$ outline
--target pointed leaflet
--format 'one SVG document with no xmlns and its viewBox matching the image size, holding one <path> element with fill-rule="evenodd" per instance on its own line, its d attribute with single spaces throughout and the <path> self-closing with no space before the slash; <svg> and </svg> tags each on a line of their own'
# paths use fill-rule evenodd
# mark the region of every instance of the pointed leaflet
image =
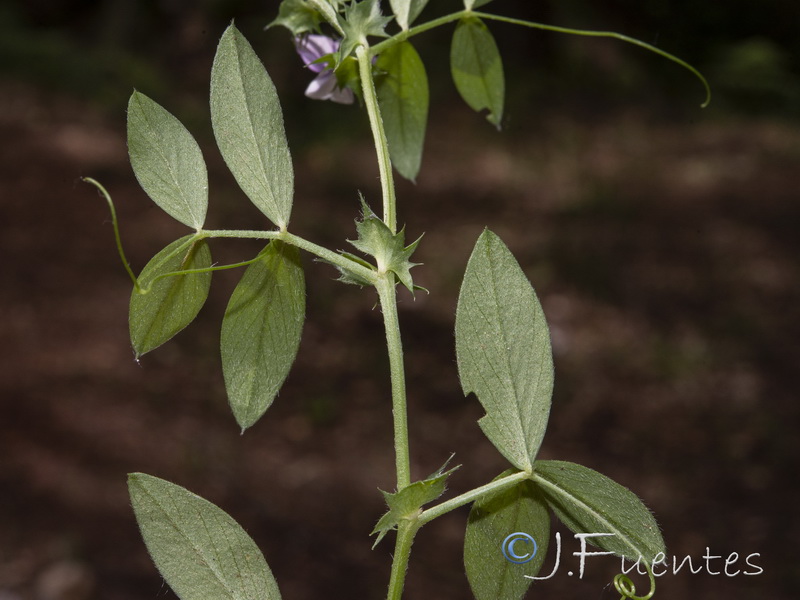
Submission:
<svg viewBox="0 0 800 600">
<path fill-rule="evenodd" d="M 181 600 L 281 600 L 277 584 L 260 550 L 243 529 L 229 515 L 213 504 L 179 486 L 158 478 L 140 473 L 133 473 L 128 476 L 129 493 L 138 524 L 149 552 L 160 573 Z"/>
<path fill-rule="evenodd" d="M 550 514 L 544 501 L 531 481 L 526 480 L 513 487 L 478 501 L 473 506 L 470 512 L 465 536 L 464 559 L 467 577 L 476 600 L 519 600 L 533 581 L 525 576 L 533 577 L 537 575 L 546 557 L 550 531 Z M 506 559 L 503 553 L 503 543 L 512 533 L 523 532 L 532 536 L 537 546 L 536 553 L 530 561 L 520 564 L 514 563 Z M 521 539 L 512 544 L 511 551 L 520 557 L 533 552 L 532 542 Z M 503 477 L 514 472 L 510 470 L 497 477 Z"/>
<path fill-rule="evenodd" d="M 200 230 L 205 221 L 208 199 L 208 185 L 206 168 L 199 146 L 180 121 L 155 102 L 140 92 L 135 91 L 129 99 L 127 129 L 128 147 L 131 164 L 138 181 L 150 198 L 173 218 L 190 227 Z"/>
<path fill-rule="evenodd" d="M 441 496 L 446 491 L 446 480 L 459 466 L 453 468 L 447 471 L 444 470 L 452 457 L 452 455 L 442 467 L 422 481 L 417 481 L 412 483 L 398 492 L 394 493 L 382 492 L 389 508 L 388 512 L 383 515 L 376 525 L 371 534 L 378 534 L 373 546 L 373 549 L 391 529 L 396 528 L 400 521 L 405 518 L 416 518 L 422 506 Z"/>
<path fill-rule="evenodd" d="M 266 27 L 269 28 L 280 25 L 290 30 L 293 36 L 297 36 L 312 31 L 319 31 L 319 26 L 323 18 L 313 5 L 305 0 L 283 0 L 279 7 L 279 15 Z"/>
<path fill-rule="evenodd" d="M 454 35 L 451 48 L 451 70 L 454 83 L 465 102 L 475 111 L 488 110 L 487 119 L 499 128 L 502 120 L 505 82 L 500 54 L 493 37 L 484 23 L 475 17 L 467 17 L 459 22 Z"/>
<path fill-rule="evenodd" d="M 344 32 L 339 22 L 337 11 L 340 2 L 336 2 L 336 8 L 327 0 L 307 0 L 308 4 L 314 7 L 339 34 L 344 35 Z"/>
<path fill-rule="evenodd" d="M 587 538 L 588 542 L 602 549 L 635 561 L 641 557 L 644 563 L 651 564 L 658 553 L 665 553 L 664 542 L 657 524 L 652 514 L 634 493 L 600 473 L 581 465 L 562 461 L 535 461 L 534 479 L 546 500 L 561 521 L 575 533 L 613 533 L 613 536 Z"/>
<path fill-rule="evenodd" d="M 399 173 L 406 178 L 413 181 L 419 173 L 427 120 L 429 99 L 428 81 L 424 66 L 418 54 L 410 42 L 405 41 L 391 47 L 379 55 L 376 62 L 376 70 L 383 73 L 377 82 L 377 93 L 385 128 L 392 163 Z"/>
<path fill-rule="evenodd" d="M 232 294 L 223 319 L 221 337 L 221 351 L 223 371 L 229 402 L 237 422 L 243 430 L 251 426 L 263 415 L 278 393 L 295 359 L 299 345 L 305 313 L 305 293 L 304 278 L 298 249 L 278 241 L 272 241 L 262 252 L 260 260 L 249 266 Z"/>
<path fill-rule="evenodd" d="M 133 291 L 130 299 L 129 316 L 129 327 L 132 344 L 137 358 L 167 341 L 193 321 L 207 298 L 211 280 L 211 273 L 197 273 L 165 277 L 152 283 L 157 276 L 184 270 L 207 268 L 211 266 L 211 257 L 206 240 L 197 241 L 194 235 L 188 235 L 172 243 L 151 259 L 142 271 L 138 279 L 140 286 L 149 292 L 143 294 Z"/>
<path fill-rule="evenodd" d="M 492 0 L 464 0 L 465 9 L 470 10 L 487 4 Z"/>
<path fill-rule="evenodd" d="M 211 116 L 215 138 L 225 161 L 241 188 L 256 207 L 281 229 L 285 229 L 289 221 L 293 197 L 294 175 L 279 102 L 273 83 L 251 46 L 235 26 L 231 25 L 226 29 L 219 43 L 211 74 Z"/>
<path fill-rule="evenodd" d="M 532 287 L 509 250 L 495 234 L 486 229 L 478 240 L 468 263 L 458 302 L 455 331 L 459 374 L 464 394 L 474 391 L 487 413 L 479 422 L 484 433 L 512 465 L 523 471 L 530 471 L 546 429 L 553 387 L 553 367 L 549 333 L 542 309 Z"/>
<path fill-rule="evenodd" d="M 390 4 L 398 24 L 403 30 L 407 30 L 409 26 L 416 18 L 425 7 L 429 0 L 390 0 Z"/>
</svg>

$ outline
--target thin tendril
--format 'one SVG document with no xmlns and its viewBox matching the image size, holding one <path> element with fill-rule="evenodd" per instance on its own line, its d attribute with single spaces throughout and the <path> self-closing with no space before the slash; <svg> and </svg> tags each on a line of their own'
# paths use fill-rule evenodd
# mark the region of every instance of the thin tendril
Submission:
<svg viewBox="0 0 800 600">
<path fill-rule="evenodd" d="M 100 193 L 106 200 L 109 207 L 111 216 L 117 249 L 122 263 L 133 283 L 134 287 L 137 292 L 142 293 L 137 279 L 130 266 L 123 249 L 115 207 L 111 198 L 104 186 L 94 179 L 89 177 L 82 177 L 81 180 L 94 186 L 98 189 Z"/>
<path fill-rule="evenodd" d="M 589 37 L 605 37 L 615 39 L 641 47 L 661 56 L 687 69 L 697 77 L 705 88 L 706 98 L 700 107 L 705 108 L 711 103 L 711 90 L 707 80 L 695 67 L 675 56 L 652 45 L 619 33 L 607 31 L 584 30 L 561 27 L 480 12 L 472 12 L 475 17 L 529 27 L 549 31 Z"/>
<path fill-rule="evenodd" d="M 644 596 L 637 596 L 635 584 L 628 576 L 622 573 L 617 574 L 613 580 L 614 587 L 621 595 L 620 600 L 650 600 L 655 593 L 656 585 L 654 576 L 650 566 L 645 562 L 645 567 L 649 576 L 651 589 L 648 594 Z"/>
<path fill-rule="evenodd" d="M 139 287 L 138 292 L 143 295 L 149 293 L 156 282 L 162 279 L 169 277 L 180 276 L 192 274 L 199 274 L 231 269 L 247 266 L 259 260 L 263 254 L 263 250 L 255 258 L 241 262 L 232 264 L 195 269 L 191 269 L 171 272 L 161 274 L 152 279 L 146 287 Z"/>
</svg>

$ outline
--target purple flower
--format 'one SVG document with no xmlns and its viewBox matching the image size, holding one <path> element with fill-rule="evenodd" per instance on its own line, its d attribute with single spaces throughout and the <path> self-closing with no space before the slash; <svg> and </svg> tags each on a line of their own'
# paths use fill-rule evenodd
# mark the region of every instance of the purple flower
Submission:
<svg viewBox="0 0 800 600">
<path fill-rule="evenodd" d="M 311 82 L 305 90 L 305 95 L 313 99 L 328 100 L 344 104 L 351 104 L 354 100 L 353 90 L 339 87 L 335 74 L 326 62 L 315 62 L 320 58 L 338 51 L 340 41 L 323 35 L 311 34 L 306 34 L 294 38 L 295 48 L 308 69 L 318 74 Z"/>
</svg>

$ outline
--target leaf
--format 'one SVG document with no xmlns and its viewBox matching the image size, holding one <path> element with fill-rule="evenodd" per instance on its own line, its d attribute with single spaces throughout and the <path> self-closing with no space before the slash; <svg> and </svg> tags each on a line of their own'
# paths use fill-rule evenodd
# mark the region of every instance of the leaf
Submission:
<svg viewBox="0 0 800 600">
<path fill-rule="evenodd" d="M 297 36 L 312 31 L 319 31 L 319 26 L 323 18 L 313 5 L 306 0 L 283 0 L 280 5 L 278 15 L 272 22 L 267 25 L 267 29 L 276 26 L 282 26 L 290 30 L 293 36 Z"/>
<path fill-rule="evenodd" d="M 454 83 L 464 101 L 475 111 L 488 110 L 487 119 L 499 128 L 502 120 L 505 83 L 501 58 L 493 37 L 484 23 L 475 17 L 466 17 L 459 22 L 454 35 L 451 48 L 451 70 Z"/>
<path fill-rule="evenodd" d="M 561 521 L 574 533 L 614 533 L 612 537 L 593 537 L 587 540 L 598 547 L 634 561 L 641 558 L 650 565 L 658 553 L 666 553 L 663 539 L 653 515 L 634 493 L 607 477 L 585 466 L 563 461 L 536 461 L 533 475 L 546 500 Z"/>
<path fill-rule="evenodd" d="M 464 5 L 467 10 L 471 10 L 479 7 L 489 3 L 492 0 L 464 0 Z"/>
<path fill-rule="evenodd" d="M 294 175 L 278 97 L 272 81 L 250 45 L 234 25 L 230 25 L 221 38 L 213 64 L 211 76 L 211 117 L 215 138 L 225 161 L 241 188 L 256 207 L 281 229 L 286 229 L 292 208 Z"/>
<path fill-rule="evenodd" d="M 197 273 L 165 277 L 153 283 L 156 277 L 169 273 L 186 270 L 207 268 L 211 266 L 211 255 L 206 240 L 196 240 L 195 235 L 188 235 L 173 242 L 153 257 L 143 269 L 138 279 L 140 287 L 150 290 L 143 295 L 135 290 L 131 296 L 129 310 L 129 326 L 132 345 L 137 358 L 166 342 L 193 321 L 207 298 L 211 281 L 211 273 Z"/>
<path fill-rule="evenodd" d="M 382 492 L 389 508 L 388 512 L 383 515 L 374 528 L 370 535 L 378 533 L 373 549 L 389 531 L 397 527 L 400 521 L 404 519 L 413 519 L 418 515 L 422 506 L 440 497 L 446 491 L 446 480 L 459 466 L 453 468 L 447 471 L 445 469 L 452 458 L 452 455 L 437 471 L 428 476 L 425 480 L 414 482 L 396 493 Z"/>
<path fill-rule="evenodd" d="M 392 163 L 399 173 L 406 178 L 413 181 L 419 172 L 425 135 L 429 102 L 428 80 L 422 60 L 410 42 L 405 41 L 393 46 L 378 56 L 375 68 L 385 73 L 378 80 L 377 93 L 385 128 Z"/>
<path fill-rule="evenodd" d="M 470 512 L 465 536 L 464 559 L 467 577 L 476 600 L 519 600 L 533 581 L 525 576 L 536 577 L 544 562 L 548 548 L 550 532 L 550 514 L 546 504 L 531 481 L 525 480 L 513 487 L 478 501 L 473 506 Z M 523 538 L 513 543 L 508 537 L 515 533 L 523 533 L 531 536 L 537 545 L 536 553 L 530 561 L 519 564 L 508 560 L 504 554 L 504 542 L 512 544 L 511 551 L 519 556 L 533 552 L 531 543 Z M 498 478 L 513 474 L 513 469 L 501 474 Z"/>
<path fill-rule="evenodd" d="M 138 181 L 150 198 L 168 214 L 185 225 L 200 230 L 204 224 L 208 201 L 208 184 L 206 167 L 200 148 L 195 140 L 178 119 L 144 94 L 134 91 L 129 100 L 127 128 L 128 146 L 131 164 Z"/>
<path fill-rule="evenodd" d="M 336 8 L 332 6 L 329 0 L 308 0 L 308 4 L 312 5 L 339 34 L 344 35 L 344 32 L 339 22 L 337 11 L 340 2 L 336 2 Z"/>
<path fill-rule="evenodd" d="M 254 424 L 264 413 L 274 400 L 287 376 L 297 354 L 305 315 L 305 283 L 298 249 L 277 240 L 267 245 L 258 261 L 248 267 L 230 298 L 222 323 L 221 350 L 223 373 L 230 406 L 237 421 L 243 431 Z"/>
<path fill-rule="evenodd" d="M 403 30 L 407 30 L 411 24 L 425 7 L 429 0 L 390 0 L 390 4 L 398 24 Z"/>
<path fill-rule="evenodd" d="M 362 220 L 355 223 L 358 234 L 358 240 L 347 240 L 360 251 L 375 257 L 379 273 L 394 272 L 400 281 L 413 293 L 415 289 L 410 269 L 420 264 L 410 262 L 410 257 L 416 249 L 420 241 L 421 237 L 408 246 L 404 246 L 404 229 L 394 234 L 385 223 L 374 214 L 362 198 Z"/>
<path fill-rule="evenodd" d="M 213 504 L 177 485 L 143 473 L 133 473 L 128 476 L 129 493 L 138 524 L 149 552 L 160 573 L 180 599 L 188 600 L 280 600 L 280 594 L 275 580 L 262 554 L 252 539 L 229 515 Z"/>
<path fill-rule="evenodd" d="M 553 362 L 548 329 L 542 309 L 533 289 L 510 251 L 494 233 L 486 229 L 478 240 L 468 263 L 458 302 L 455 328 L 457 359 L 460 379 L 465 395 L 474 391 L 487 413 L 479 422 L 484 433 L 512 465 L 523 471 L 530 471 L 546 430 L 553 387 Z"/>
</svg>

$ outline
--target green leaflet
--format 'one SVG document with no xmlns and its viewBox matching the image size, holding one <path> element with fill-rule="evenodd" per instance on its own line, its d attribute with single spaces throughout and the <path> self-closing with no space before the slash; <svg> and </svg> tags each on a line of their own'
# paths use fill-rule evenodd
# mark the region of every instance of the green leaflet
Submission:
<svg viewBox="0 0 800 600">
<path fill-rule="evenodd" d="M 127 128 L 128 148 L 131 164 L 138 181 L 144 190 L 153 201 L 173 218 L 190 227 L 200 230 L 205 220 L 208 201 L 208 184 L 206 166 L 200 149 L 196 141 L 180 121 L 158 104 L 140 92 L 134 91 L 129 100 Z"/>
<path fill-rule="evenodd" d="M 474 392 L 486 411 L 479 423 L 484 433 L 513 466 L 523 471 L 530 471 L 546 430 L 553 387 L 553 367 L 549 332 L 542 309 L 533 289 L 511 253 L 498 236 L 486 229 L 478 240 L 468 263 L 458 301 L 455 330 L 457 358 L 460 379 L 465 395 Z"/>
<path fill-rule="evenodd" d="M 319 26 L 323 18 L 313 5 L 306 0 L 283 0 L 279 7 L 279 15 L 266 27 L 269 28 L 280 25 L 290 30 L 293 36 L 297 36 L 309 32 L 319 30 Z"/>
<path fill-rule="evenodd" d="M 251 46 L 234 25 L 230 25 L 221 37 L 212 68 L 210 108 L 214 134 L 222 156 L 241 188 L 256 207 L 281 229 L 285 229 L 289 221 L 293 198 L 294 175 L 278 97 L 273 83 Z"/>
<path fill-rule="evenodd" d="M 237 422 L 243 430 L 253 425 L 264 413 L 274 400 L 287 376 L 297 354 L 305 315 L 305 283 L 298 249 L 279 241 L 272 241 L 262 252 L 261 259 L 249 266 L 232 294 L 223 319 L 221 335 L 221 352 L 223 371 L 229 402 Z"/>
<path fill-rule="evenodd" d="M 410 42 L 405 41 L 389 48 L 378 56 L 376 68 L 383 73 L 377 83 L 377 93 L 386 132 L 392 164 L 403 177 L 413 181 L 419 172 L 426 129 L 429 101 L 428 81 L 424 66 L 418 54 Z"/>
<path fill-rule="evenodd" d="M 535 577 L 543 565 L 547 552 L 550 533 L 550 514 L 544 501 L 532 481 L 525 480 L 515 486 L 476 502 L 470 512 L 465 536 L 464 559 L 467 577 L 476 600 L 519 600 L 533 581 L 525 576 Z M 529 562 L 517 564 L 507 560 L 503 554 L 503 543 L 510 535 L 519 532 L 526 533 L 533 537 L 538 547 L 536 554 Z M 532 552 L 532 545 L 521 540 L 513 544 L 512 550 L 519 556 Z M 501 474 L 498 478 L 513 474 L 513 469 Z"/>
<path fill-rule="evenodd" d="M 206 240 L 197 241 L 194 235 L 188 235 L 172 243 L 155 255 L 143 269 L 138 279 L 140 286 L 149 292 L 142 294 L 133 289 L 129 309 L 129 328 L 133 348 L 137 357 L 151 351 L 170 339 L 194 320 L 206 300 L 211 282 L 211 273 L 197 273 L 165 277 L 153 283 L 156 277 L 169 273 L 186 270 L 207 268 L 211 266 L 211 255 Z"/>
<path fill-rule="evenodd" d="M 181 600 L 280 600 L 280 594 L 275 580 L 262 554 L 252 539 L 229 515 L 213 504 L 179 486 L 158 478 L 140 473 L 132 473 L 128 478 L 129 493 L 138 524 L 149 552 L 160 573 Z"/>
<path fill-rule="evenodd" d="M 451 72 L 455 85 L 465 102 L 475 111 L 488 110 L 487 119 L 499 128 L 502 120 L 505 83 L 501 58 L 495 41 L 485 24 L 476 17 L 466 17 L 459 22 L 454 35 L 451 48 Z"/>
<path fill-rule="evenodd" d="M 492 0 L 464 0 L 465 9 L 470 10 L 488 4 Z"/>
<path fill-rule="evenodd" d="M 403 30 L 407 30 L 409 26 L 426 6 L 429 0 L 390 0 L 390 5 L 394 14 L 398 24 Z"/>
<path fill-rule="evenodd" d="M 657 554 L 666 552 L 664 542 L 657 524 L 652 514 L 634 493 L 605 476 L 585 466 L 563 461 L 536 461 L 533 476 L 548 503 L 561 521 L 575 533 L 614 533 L 612 537 L 593 537 L 587 540 L 595 546 L 635 561 L 641 557 L 644 562 L 651 565 Z"/>
<path fill-rule="evenodd" d="M 339 34 L 344 35 L 344 32 L 339 22 L 337 11 L 328 0 L 307 0 L 308 4 L 312 5 Z"/>
<path fill-rule="evenodd" d="M 452 457 L 451 456 L 442 467 L 422 481 L 417 481 L 412 483 L 398 492 L 394 493 L 382 492 L 389 508 L 388 512 L 383 515 L 376 525 L 371 534 L 378 534 L 373 546 L 373 549 L 390 530 L 396 528 L 402 519 L 411 519 L 416 518 L 422 506 L 441 496 L 446 491 L 446 480 L 459 466 L 455 467 L 447 471 L 444 470 Z"/>
</svg>

